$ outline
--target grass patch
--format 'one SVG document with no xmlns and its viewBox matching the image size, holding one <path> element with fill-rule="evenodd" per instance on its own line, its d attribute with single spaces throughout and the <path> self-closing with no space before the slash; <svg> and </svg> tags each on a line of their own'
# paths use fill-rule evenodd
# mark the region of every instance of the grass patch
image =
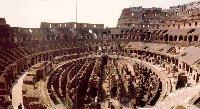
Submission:
<svg viewBox="0 0 200 109">
<path fill-rule="evenodd" d="M 169 109 L 172 109 L 176 106 L 173 106 Z"/>
<path fill-rule="evenodd" d="M 197 107 L 200 108 L 200 103 L 198 103 L 194 105 Z"/>
<path fill-rule="evenodd" d="M 177 88 L 180 90 L 184 88 L 184 87 L 181 86 Z"/>
<path fill-rule="evenodd" d="M 194 97 L 189 101 L 194 101 L 192 100 L 196 97 L 194 95 Z"/>
<path fill-rule="evenodd" d="M 166 94 L 162 99 L 161 101 L 165 101 L 164 100 L 167 96 Z"/>
<path fill-rule="evenodd" d="M 175 108 L 176 109 L 186 109 L 184 106 L 180 105 Z"/>
</svg>

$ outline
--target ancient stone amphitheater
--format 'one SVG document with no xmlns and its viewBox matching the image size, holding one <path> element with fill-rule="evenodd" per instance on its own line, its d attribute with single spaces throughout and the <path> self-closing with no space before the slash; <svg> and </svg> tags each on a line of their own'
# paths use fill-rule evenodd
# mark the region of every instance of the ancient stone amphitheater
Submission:
<svg viewBox="0 0 200 109">
<path fill-rule="evenodd" d="M 42 22 L 40 28 L 29 28 L 11 27 L 6 22 L 5 18 L 0 18 L 0 109 L 24 108 L 31 109 L 44 109 L 48 108 L 59 109 L 65 108 L 70 109 L 105 109 L 110 108 L 114 109 L 139 108 L 171 109 L 179 107 L 186 108 L 190 108 L 194 109 L 200 107 L 200 84 L 199 84 L 200 70 L 200 2 L 194 2 L 170 7 L 170 9 L 153 8 L 132 7 L 123 9 L 116 28 L 104 28 L 104 24 L 93 24 L 72 22 L 64 23 L 56 23 Z"/>
</svg>

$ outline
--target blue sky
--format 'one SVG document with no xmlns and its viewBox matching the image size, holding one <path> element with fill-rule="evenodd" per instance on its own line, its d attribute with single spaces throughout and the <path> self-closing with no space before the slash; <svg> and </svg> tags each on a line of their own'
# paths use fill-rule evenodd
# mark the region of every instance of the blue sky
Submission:
<svg viewBox="0 0 200 109">
<path fill-rule="evenodd" d="M 0 0 L 0 17 L 2 18 L 6 18 L 7 24 L 10 24 L 11 27 L 38 28 L 39 28 L 41 22 L 75 22 L 76 20 L 76 0 Z M 196 1 L 197 0 L 143 0 L 143 4 L 141 0 L 77 0 L 78 10 L 77 19 L 78 23 L 86 23 L 101 24 L 105 24 L 105 26 L 111 27 L 115 27 L 117 24 L 118 19 L 120 16 L 123 8 L 127 8 L 137 6 L 142 6 L 146 8 L 155 7 L 160 7 L 164 9 L 169 9 L 170 6 L 173 6 L 185 4 Z"/>
</svg>

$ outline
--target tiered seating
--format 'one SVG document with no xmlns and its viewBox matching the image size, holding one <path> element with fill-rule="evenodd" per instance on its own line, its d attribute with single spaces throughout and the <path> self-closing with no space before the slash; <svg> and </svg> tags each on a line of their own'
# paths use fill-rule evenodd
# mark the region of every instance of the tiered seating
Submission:
<svg viewBox="0 0 200 109">
<path fill-rule="evenodd" d="M 69 60 L 62 63 L 64 64 L 61 63 L 61 66 L 57 66 L 48 79 L 47 85 L 48 91 L 52 100 L 54 103 L 59 102 L 64 102 L 65 98 L 68 100 L 66 101 L 71 103 L 71 106 L 68 107 L 74 107 L 77 102 L 79 106 L 84 104 L 80 104 L 81 100 L 83 100 L 85 95 L 86 95 L 87 89 L 87 84 L 89 80 L 90 75 L 93 69 L 96 59 L 94 58 L 85 57 L 81 58 L 76 58 L 72 56 L 73 57 Z M 75 93 L 75 90 L 77 90 L 77 93 Z M 76 99 L 77 97 L 78 101 L 76 101 Z"/>
<path fill-rule="evenodd" d="M 63 67 L 61 67 L 55 71 L 50 75 L 49 80 L 47 84 L 48 91 L 50 94 L 51 99 L 55 102 L 58 102 L 59 101 L 58 98 L 61 98 L 62 101 L 64 99 L 62 98 L 66 96 L 66 86 L 68 79 L 67 77 L 70 77 L 68 76 L 71 72 L 72 76 L 71 74 L 72 78 L 75 74 L 76 76 L 76 70 L 78 70 L 82 67 L 85 62 L 85 59 L 79 58 L 76 60 L 77 59 L 68 60 Z"/>
</svg>

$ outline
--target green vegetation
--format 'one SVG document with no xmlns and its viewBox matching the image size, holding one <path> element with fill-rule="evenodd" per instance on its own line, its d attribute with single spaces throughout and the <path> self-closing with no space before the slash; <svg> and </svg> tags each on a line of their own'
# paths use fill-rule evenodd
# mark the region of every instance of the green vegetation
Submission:
<svg viewBox="0 0 200 109">
<path fill-rule="evenodd" d="M 181 83 L 180 84 L 178 88 L 180 91 L 182 88 L 186 88 L 185 87 L 187 83 L 188 82 L 184 81 Z"/>
<path fill-rule="evenodd" d="M 172 109 L 176 106 L 173 106 L 169 109 Z"/>
<path fill-rule="evenodd" d="M 184 106 L 180 105 L 175 108 L 176 109 L 186 109 Z"/>
<path fill-rule="evenodd" d="M 172 65 L 170 64 L 167 65 L 171 68 L 172 68 Z"/>
<path fill-rule="evenodd" d="M 197 107 L 200 108 L 200 103 L 198 103 L 194 105 Z"/>
<path fill-rule="evenodd" d="M 161 101 L 165 101 L 164 100 L 167 96 L 166 94 L 162 99 Z"/>
<path fill-rule="evenodd" d="M 185 87 L 178 87 L 179 91 L 180 90 Z"/>
<path fill-rule="evenodd" d="M 193 98 L 189 101 L 193 101 L 194 97 Z"/>
</svg>

